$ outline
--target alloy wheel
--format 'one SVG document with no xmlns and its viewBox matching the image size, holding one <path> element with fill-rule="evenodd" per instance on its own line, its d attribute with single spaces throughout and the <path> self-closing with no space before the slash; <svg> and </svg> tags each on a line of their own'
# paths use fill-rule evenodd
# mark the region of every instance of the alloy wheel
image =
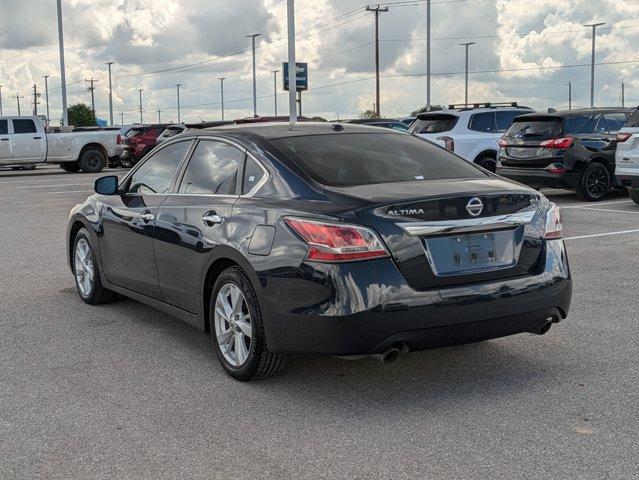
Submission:
<svg viewBox="0 0 639 480">
<path fill-rule="evenodd" d="M 89 244 L 85 238 L 80 238 L 76 244 L 74 259 L 74 265 L 76 281 L 81 294 L 85 297 L 90 295 L 93 287 L 94 279 L 94 268 Z"/>
<path fill-rule="evenodd" d="M 246 299 L 239 287 L 233 283 L 226 283 L 219 290 L 215 301 L 214 322 L 215 333 L 219 347 L 226 361 L 232 366 L 241 367 L 247 360 L 251 349 L 252 335 L 251 317 Z"/>
<path fill-rule="evenodd" d="M 591 196 L 595 198 L 599 198 L 603 196 L 608 189 L 608 176 L 606 171 L 601 167 L 593 169 L 586 178 L 586 187 L 588 192 Z"/>
</svg>

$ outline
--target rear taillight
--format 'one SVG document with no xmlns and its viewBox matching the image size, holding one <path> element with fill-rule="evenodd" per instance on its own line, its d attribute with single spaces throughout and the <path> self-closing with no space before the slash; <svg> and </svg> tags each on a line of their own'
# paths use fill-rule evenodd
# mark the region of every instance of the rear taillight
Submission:
<svg viewBox="0 0 639 480">
<path fill-rule="evenodd" d="M 546 213 L 546 217 L 544 235 L 544 239 L 560 239 L 562 236 L 562 230 L 563 226 L 559 208 L 555 203 L 551 203 Z"/>
<path fill-rule="evenodd" d="M 375 232 L 365 227 L 345 224 L 328 223 L 320 221 L 289 217 L 284 220 L 309 246 L 307 259 L 311 261 L 324 262 L 340 262 L 389 257 L 388 252 Z"/>
<path fill-rule="evenodd" d="M 116 144 L 119 145 L 122 143 L 122 139 L 120 134 L 118 134 L 116 138 Z"/>
<path fill-rule="evenodd" d="M 572 146 L 574 139 L 573 137 L 565 137 L 561 138 L 553 139 L 542 141 L 540 144 L 541 147 L 552 149 L 566 149 Z"/>
<path fill-rule="evenodd" d="M 632 133 L 618 133 L 616 138 L 617 142 L 622 143 L 628 140 L 632 135 Z"/>
<path fill-rule="evenodd" d="M 435 138 L 438 140 L 444 141 L 445 144 L 445 148 L 449 150 L 454 152 L 455 146 L 454 139 L 448 136 L 442 136 Z"/>
<path fill-rule="evenodd" d="M 499 147 L 506 147 L 508 144 L 507 140 L 503 137 L 498 140 Z"/>
</svg>

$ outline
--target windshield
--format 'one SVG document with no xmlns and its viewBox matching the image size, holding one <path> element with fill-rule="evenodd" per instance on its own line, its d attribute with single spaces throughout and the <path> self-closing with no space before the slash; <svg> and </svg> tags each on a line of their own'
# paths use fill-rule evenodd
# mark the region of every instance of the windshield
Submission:
<svg viewBox="0 0 639 480">
<path fill-rule="evenodd" d="M 433 114 L 431 115 L 423 115 L 416 119 L 411 125 L 409 131 L 416 134 L 430 134 L 447 132 L 453 129 L 457 122 L 458 117 L 454 115 L 444 114 Z"/>
<path fill-rule="evenodd" d="M 348 186 L 426 180 L 462 178 L 485 178 L 486 174 L 471 164 L 441 148 L 414 136 L 391 133 L 343 133 L 342 134 L 303 136 L 271 140 L 273 144 L 281 150 L 303 170 L 318 183 L 329 186 Z"/>
</svg>

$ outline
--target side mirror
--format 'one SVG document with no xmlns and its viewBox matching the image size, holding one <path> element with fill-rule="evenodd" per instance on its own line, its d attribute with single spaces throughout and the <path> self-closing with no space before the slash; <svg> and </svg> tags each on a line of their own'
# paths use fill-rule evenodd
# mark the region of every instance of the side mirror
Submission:
<svg viewBox="0 0 639 480">
<path fill-rule="evenodd" d="M 95 192 L 101 195 L 115 195 L 118 191 L 118 177 L 114 175 L 110 175 L 101 177 L 95 180 L 94 184 L 94 188 Z"/>
</svg>

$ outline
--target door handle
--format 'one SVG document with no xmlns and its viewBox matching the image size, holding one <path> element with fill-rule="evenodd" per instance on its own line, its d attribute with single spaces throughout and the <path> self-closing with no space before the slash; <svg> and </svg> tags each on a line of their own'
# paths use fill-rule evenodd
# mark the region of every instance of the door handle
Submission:
<svg viewBox="0 0 639 480">
<path fill-rule="evenodd" d="M 202 217 L 202 220 L 206 225 L 211 226 L 222 223 L 224 219 L 225 218 L 219 215 L 214 212 L 209 212 Z"/>
<path fill-rule="evenodd" d="M 41 136 L 37 136 L 35 137 L 32 138 L 38 140 L 41 139 L 43 138 Z"/>
<path fill-rule="evenodd" d="M 1 138 L 0 140 L 3 141 L 10 141 L 10 139 L 8 138 Z"/>
<path fill-rule="evenodd" d="M 153 214 L 149 213 L 144 213 L 140 215 L 140 218 L 146 223 L 153 221 L 155 218 L 155 216 Z"/>
</svg>

